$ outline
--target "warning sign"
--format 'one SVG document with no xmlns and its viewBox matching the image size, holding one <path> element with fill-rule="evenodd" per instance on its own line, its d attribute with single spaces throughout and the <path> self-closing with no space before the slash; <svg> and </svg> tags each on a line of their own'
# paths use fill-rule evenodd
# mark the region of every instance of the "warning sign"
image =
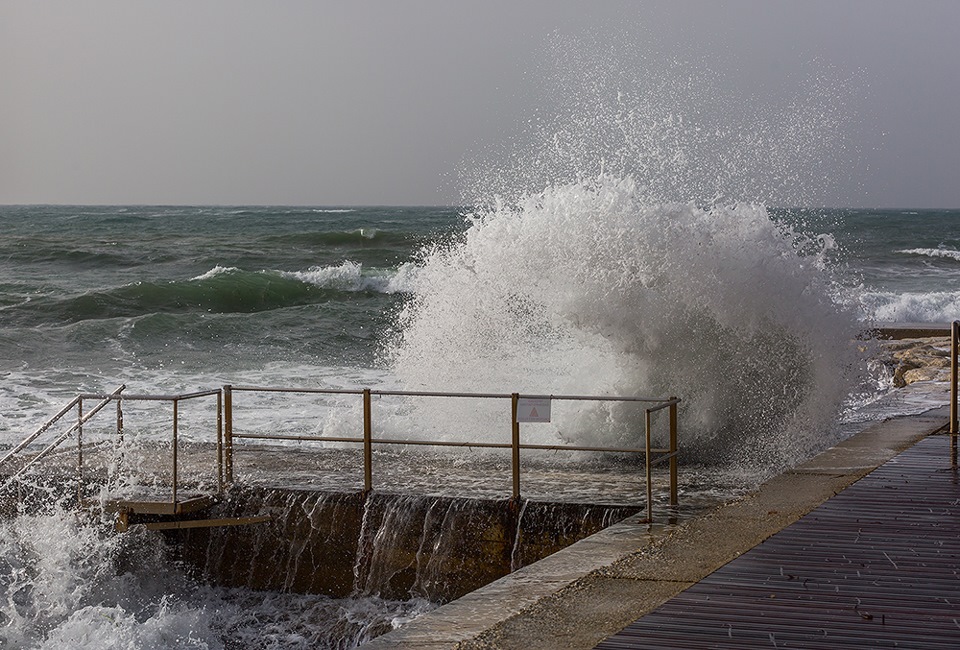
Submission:
<svg viewBox="0 0 960 650">
<path fill-rule="evenodd" d="M 517 422 L 535 422 L 546 423 L 550 422 L 551 414 L 551 400 L 548 398 L 529 398 L 519 397 L 517 404 Z"/>
</svg>

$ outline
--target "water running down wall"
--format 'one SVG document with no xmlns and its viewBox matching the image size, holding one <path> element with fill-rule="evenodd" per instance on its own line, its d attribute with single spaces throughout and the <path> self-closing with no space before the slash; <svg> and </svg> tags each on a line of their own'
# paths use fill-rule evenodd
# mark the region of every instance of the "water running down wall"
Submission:
<svg viewBox="0 0 960 650">
<path fill-rule="evenodd" d="M 430 496 L 321 492 L 261 489 L 234 490 L 211 516 L 233 517 L 256 512 L 274 515 L 270 524 L 239 527 L 184 530 L 168 534 L 183 561 L 199 570 L 204 578 L 225 586 L 287 592 L 322 594 L 341 598 L 375 596 L 393 600 L 422 599 L 435 603 L 447 602 L 548 555 L 637 511 L 636 507 L 546 503 L 526 501 L 464 499 Z"/>
</svg>

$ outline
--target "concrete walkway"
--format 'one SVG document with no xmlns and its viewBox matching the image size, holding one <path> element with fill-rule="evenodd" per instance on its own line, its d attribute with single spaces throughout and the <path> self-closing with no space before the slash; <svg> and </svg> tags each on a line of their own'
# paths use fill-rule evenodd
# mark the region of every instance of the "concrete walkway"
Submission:
<svg viewBox="0 0 960 650">
<path fill-rule="evenodd" d="M 475 650 L 496 648 L 524 650 L 592 648 L 803 516 L 879 466 L 947 423 L 948 412 L 945 406 L 920 416 L 896 418 L 878 423 L 794 469 L 776 477 L 751 494 L 686 522 L 665 535 L 631 518 L 446 605 L 362 646 L 366 650 L 399 648 Z"/>
</svg>

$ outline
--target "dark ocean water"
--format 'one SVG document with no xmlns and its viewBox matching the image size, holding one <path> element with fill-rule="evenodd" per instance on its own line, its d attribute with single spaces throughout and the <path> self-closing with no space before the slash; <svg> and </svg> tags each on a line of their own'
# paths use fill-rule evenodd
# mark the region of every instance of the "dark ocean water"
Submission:
<svg viewBox="0 0 960 650">
<path fill-rule="evenodd" d="M 253 382 L 299 377 L 341 373 L 342 367 L 362 372 L 374 367 L 378 342 L 405 290 L 404 275 L 419 248 L 464 227 L 456 209 L 433 208 L 145 207 L 141 206 L 81 207 L 0 207 L 0 364 L 6 377 L 3 392 L 4 422 L 17 418 L 17 409 L 80 390 L 100 390 L 124 380 L 148 390 L 194 389 L 241 379 Z"/>
<path fill-rule="evenodd" d="M 0 407 L 0 438 L 19 435 L 21 426 L 79 390 L 102 391 L 125 380 L 143 390 L 193 390 L 234 382 L 283 384 L 293 378 L 311 385 L 382 382 L 389 372 L 382 360 L 387 334 L 396 324 L 396 313 L 415 289 L 418 266 L 430 250 L 461 238 L 468 228 L 466 210 L 448 207 L 414 208 L 66 206 L 0 206 Z M 945 321 L 960 315 L 960 211 L 807 210 L 770 212 L 773 218 L 811 236 L 828 264 L 827 275 L 845 293 L 836 300 L 854 304 L 861 320 L 902 321 Z M 527 250 L 532 264 L 543 251 Z"/>
</svg>

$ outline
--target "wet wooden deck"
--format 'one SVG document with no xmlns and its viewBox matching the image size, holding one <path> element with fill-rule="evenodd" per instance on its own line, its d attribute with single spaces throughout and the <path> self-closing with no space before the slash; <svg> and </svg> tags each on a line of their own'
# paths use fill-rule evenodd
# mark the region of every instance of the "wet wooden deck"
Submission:
<svg viewBox="0 0 960 650">
<path fill-rule="evenodd" d="M 960 648 L 960 474 L 951 465 L 948 435 L 926 438 L 797 521 L 595 647 L 600 650 L 635 648 Z"/>
</svg>

